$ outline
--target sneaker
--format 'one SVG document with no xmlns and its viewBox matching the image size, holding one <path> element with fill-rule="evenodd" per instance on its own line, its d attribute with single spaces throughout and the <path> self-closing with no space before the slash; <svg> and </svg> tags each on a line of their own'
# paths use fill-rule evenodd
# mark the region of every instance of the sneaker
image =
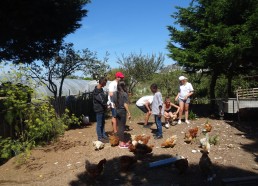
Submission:
<svg viewBox="0 0 258 186">
<path fill-rule="evenodd" d="M 179 119 L 177 124 L 181 124 L 181 119 L 180 121 Z"/>
<path fill-rule="evenodd" d="M 98 140 L 101 141 L 103 143 L 109 143 L 109 140 L 104 138 L 102 138 Z"/>
<path fill-rule="evenodd" d="M 186 124 L 190 124 L 189 120 L 186 120 L 185 122 Z"/>
<path fill-rule="evenodd" d="M 129 144 L 121 144 L 120 143 L 119 148 L 126 149 L 129 147 Z"/>
<path fill-rule="evenodd" d="M 159 136 L 155 136 L 154 139 L 162 139 L 164 137 L 161 135 L 157 135 Z"/>
<path fill-rule="evenodd" d="M 170 125 L 169 122 L 165 124 L 165 128 L 168 129 Z"/>
</svg>

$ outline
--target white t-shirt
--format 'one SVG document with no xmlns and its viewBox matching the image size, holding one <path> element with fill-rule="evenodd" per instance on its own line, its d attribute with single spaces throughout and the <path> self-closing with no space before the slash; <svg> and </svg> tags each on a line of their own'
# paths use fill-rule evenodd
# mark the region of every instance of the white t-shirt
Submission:
<svg viewBox="0 0 258 186">
<path fill-rule="evenodd" d="M 118 82 L 115 80 L 111 82 L 110 83 L 108 87 L 108 92 L 116 92 L 117 90 L 117 86 Z M 108 93 L 108 100 L 107 104 L 110 105 L 111 103 L 111 107 L 114 108 L 114 105 L 111 101 L 110 95 Z"/>
<path fill-rule="evenodd" d="M 187 84 L 181 85 L 180 84 L 179 91 L 179 97 L 180 99 L 184 99 L 190 92 L 194 91 L 194 90 L 191 83 L 187 82 L 185 83 Z"/>
<path fill-rule="evenodd" d="M 140 107 L 145 105 L 147 101 L 148 102 L 151 104 L 152 104 L 153 98 L 155 96 L 152 95 L 150 96 L 144 96 L 139 99 L 136 103 L 136 105 Z"/>
</svg>

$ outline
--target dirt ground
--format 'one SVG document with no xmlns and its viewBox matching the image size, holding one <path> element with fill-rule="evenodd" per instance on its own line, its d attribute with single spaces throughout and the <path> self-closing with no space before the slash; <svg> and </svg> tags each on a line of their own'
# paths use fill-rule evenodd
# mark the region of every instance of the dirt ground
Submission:
<svg viewBox="0 0 258 186">
<path fill-rule="evenodd" d="M 104 149 L 95 152 L 91 141 L 96 140 L 95 123 L 84 128 L 67 131 L 58 141 L 50 145 L 43 147 L 39 147 L 31 151 L 31 154 L 26 163 L 17 167 L 17 160 L 16 156 L 0 167 L 0 185 L 37 185 L 39 186 L 44 185 L 60 186 L 69 185 L 73 186 L 96 185 L 194 185 L 221 185 L 222 178 L 240 177 L 258 175 L 258 133 L 257 128 L 247 123 L 241 125 L 236 122 L 212 119 L 209 120 L 213 127 L 210 136 L 218 134 L 220 138 L 218 145 L 212 146 L 209 156 L 211 158 L 216 176 L 212 182 L 208 182 L 201 172 L 198 165 L 201 154 L 198 142 L 191 144 L 184 143 L 184 132 L 193 127 L 197 126 L 201 129 L 208 118 L 201 118 L 191 121 L 190 125 L 184 124 L 172 126 L 168 129 L 163 128 L 163 132 L 164 138 L 157 140 L 151 139 L 148 143 L 154 145 L 152 154 L 145 157 L 137 162 L 130 171 L 123 173 L 119 170 L 118 158 L 123 155 L 134 155 L 127 149 L 121 149 L 118 147 L 111 147 L 110 144 L 106 144 Z M 183 175 L 179 175 L 173 164 L 153 168 L 149 168 L 149 163 L 175 156 L 176 154 L 181 155 L 187 158 L 190 166 L 187 172 Z M 108 159 L 105 167 L 104 172 L 98 179 L 94 180 L 90 179 L 85 170 L 85 159 L 95 163 L 104 158 Z M 127 134 L 141 134 L 152 135 L 156 128 L 155 123 L 148 129 L 142 127 L 142 123 L 133 120 L 128 124 L 132 130 Z M 160 144 L 168 137 L 176 134 L 178 138 L 175 148 L 161 148 Z M 106 131 L 110 132 L 112 129 L 110 120 L 106 120 Z M 199 132 L 199 133 L 199 139 L 205 136 Z"/>
</svg>

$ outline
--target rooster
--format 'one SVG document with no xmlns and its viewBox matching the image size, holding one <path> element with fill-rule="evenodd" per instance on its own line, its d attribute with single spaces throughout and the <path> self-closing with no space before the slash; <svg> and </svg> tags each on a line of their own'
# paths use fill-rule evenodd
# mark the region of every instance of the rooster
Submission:
<svg viewBox="0 0 258 186">
<path fill-rule="evenodd" d="M 174 135 L 172 136 L 165 140 L 166 141 L 162 143 L 161 146 L 161 147 L 166 148 L 173 148 L 175 146 L 177 138 L 177 135 Z"/>
<path fill-rule="evenodd" d="M 189 133 L 192 138 L 196 138 L 197 136 L 198 131 L 198 127 L 196 127 L 192 129 L 189 129 Z"/>
<path fill-rule="evenodd" d="M 153 145 L 149 145 L 137 143 L 135 146 L 132 144 L 129 145 L 129 151 L 134 153 L 136 155 L 145 155 L 151 153 L 154 146 Z"/>
<path fill-rule="evenodd" d="M 99 176 L 103 171 L 105 163 L 106 165 L 106 160 L 105 158 L 101 160 L 100 160 L 98 164 L 91 164 L 87 159 L 85 163 L 85 168 L 87 172 L 90 177 L 95 178 Z"/>
<path fill-rule="evenodd" d="M 188 160 L 185 158 L 181 158 L 183 159 L 180 159 L 175 162 L 175 166 L 179 172 L 179 174 L 182 174 L 186 172 L 188 168 Z"/>
<path fill-rule="evenodd" d="M 129 170 L 136 162 L 137 164 L 137 159 L 135 157 L 129 156 L 123 155 L 125 156 L 121 156 L 119 160 L 120 164 L 120 170 L 124 172 Z"/>
<path fill-rule="evenodd" d="M 110 146 L 115 146 L 119 145 L 119 137 L 115 135 L 111 135 L 110 137 L 109 135 L 109 143 L 112 145 Z"/>
<path fill-rule="evenodd" d="M 215 177 L 215 174 L 213 174 L 213 169 L 211 160 L 208 155 L 210 153 L 204 150 L 200 152 L 202 152 L 202 155 L 200 159 L 199 164 L 200 169 L 205 176 L 207 176 L 209 182 L 210 181 L 214 178 L 212 177 Z"/>
</svg>

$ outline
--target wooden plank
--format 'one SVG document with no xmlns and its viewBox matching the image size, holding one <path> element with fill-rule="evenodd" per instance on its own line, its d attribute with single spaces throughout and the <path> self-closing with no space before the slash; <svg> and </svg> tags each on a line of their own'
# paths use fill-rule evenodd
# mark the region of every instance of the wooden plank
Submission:
<svg viewBox="0 0 258 186">
<path fill-rule="evenodd" d="M 222 185 L 225 186 L 244 186 L 242 185 L 249 186 L 257 186 L 258 184 L 258 176 L 248 176 L 246 177 L 242 177 L 230 178 L 226 178 L 222 179 Z"/>
</svg>

